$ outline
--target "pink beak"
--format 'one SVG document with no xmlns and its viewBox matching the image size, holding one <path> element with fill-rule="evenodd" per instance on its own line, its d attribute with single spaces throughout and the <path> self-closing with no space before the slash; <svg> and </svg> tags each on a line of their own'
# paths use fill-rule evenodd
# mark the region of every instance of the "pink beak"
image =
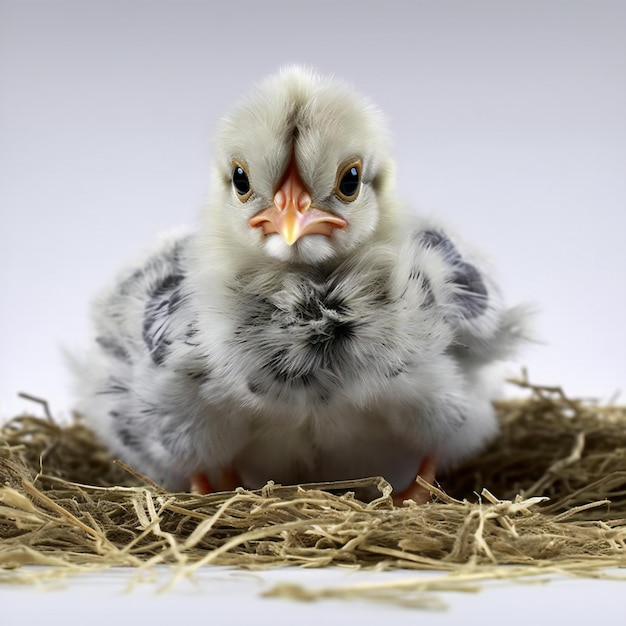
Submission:
<svg viewBox="0 0 626 626">
<path fill-rule="evenodd" d="M 338 216 L 311 206 L 312 199 L 299 174 L 294 157 L 292 160 L 282 181 L 275 193 L 273 205 L 262 210 L 253 216 L 249 221 L 250 227 L 261 227 L 264 235 L 275 233 L 280 234 L 289 246 L 295 243 L 300 237 L 311 234 L 320 234 L 330 237 L 335 228 L 344 228 L 348 225 L 346 220 Z"/>
</svg>

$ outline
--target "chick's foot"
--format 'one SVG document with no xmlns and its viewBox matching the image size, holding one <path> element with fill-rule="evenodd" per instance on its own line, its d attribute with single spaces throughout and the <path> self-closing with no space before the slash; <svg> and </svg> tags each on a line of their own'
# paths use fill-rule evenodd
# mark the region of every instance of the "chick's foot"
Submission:
<svg viewBox="0 0 626 626">
<path fill-rule="evenodd" d="M 424 504 L 430 501 L 431 495 L 429 490 L 416 481 L 414 481 L 404 490 L 398 493 L 393 494 L 393 501 L 396 506 L 401 506 L 405 500 L 412 500 L 418 504 Z M 423 460 L 417 473 L 423 480 L 430 484 L 434 484 L 436 472 L 436 462 L 432 458 L 427 456 Z"/>
<path fill-rule="evenodd" d="M 212 480 L 204 473 L 199 473 L 195 474 L 190 477 L 190 491 L 195 494 L 204 495 L 211 493 L 227 491 L 233 491 L 238 487 L 243 486 L 238 472 L 234 468 L 230 467 L 218 471 Z"/>
</svg>

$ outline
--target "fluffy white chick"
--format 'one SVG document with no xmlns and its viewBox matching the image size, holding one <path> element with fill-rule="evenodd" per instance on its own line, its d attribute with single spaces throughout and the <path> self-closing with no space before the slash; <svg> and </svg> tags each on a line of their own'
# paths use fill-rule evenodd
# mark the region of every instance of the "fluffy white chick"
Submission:
<svg viewBox="0 0 626 626">
<path fill-rule="evenodd" d="M 270 479 L 280 483 L 318 482 L 381 475 L 391 481 L 396 500 L 425 500 L 415 475 L 434 481 L 435 468 L 447 467 L 478 451 L 497 429 L 492 403 L 494 365 L 511 354 L 524 336 L 524 310 L 503 308 L 497 289 L 482 264 L 438 225 L 413 215 L 395 197 L 385 129 L 377 109 L 344 84 L 293 66 L 264 82 L 222 122 L 217 136 L 211 197 L 194 232 L 167 238 L 139 264 L 127 270 L 95 303 L 96 346 L 79 369 L 80 410 L 116 455 L 168 489 L 209 491 L 244 486 L 258 489 Z"/>
</svg>

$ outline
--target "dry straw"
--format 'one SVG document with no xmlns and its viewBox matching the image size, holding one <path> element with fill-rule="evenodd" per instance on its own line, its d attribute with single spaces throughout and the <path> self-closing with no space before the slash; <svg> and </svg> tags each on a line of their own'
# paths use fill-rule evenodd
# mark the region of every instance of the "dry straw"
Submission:
<svg viewBox="0 0 626 626">
<path fill-rule="evenodd" d="M 171 564 L 172 581 L 210 563 L 252 569 L 291 565 L 310 567 L 337 566 L 445 571 L 444 576 L 312 590 L 293 585 L 278 585 L 266 594 L 310 600 L 322 597 L 355 597 L 432 608 L 440 606 L 424 591 L 443 590 L 475 590 L 478 581 L 496 578 L 515 578 L 554 573 L 605 577 L 626 565 L 626 407 L 601 406 L 593 402 L 569 399 L 558 389 L 516 382 L 527 391 L 525 398 L 498 402 L 502 432 L 486 452 L 453 473 L 439 477 L 440 485 L 430 487 L 433 501 L 420 507 L 410 503 L 394 508 L 388 484 L 382 479 L 292 487 L 269 484 L 262 490 L 218 493 L 205 496 L 166 492 L 123 465 L 114 463 L 82 422 L 63 427 L 48 417 L 20 416 L 2 426 L 0 436 L 0 582 L 28 582 L 55 579 L 64 574 L 115 566 L 131 566 L 140 574 L 155 564 Z M 352 491 L 365 484 L 378 486 L 380 497 L 369 504 L 356 500 Z M 44 568 L 22 568 L 33 563 Z"/>
</svg>

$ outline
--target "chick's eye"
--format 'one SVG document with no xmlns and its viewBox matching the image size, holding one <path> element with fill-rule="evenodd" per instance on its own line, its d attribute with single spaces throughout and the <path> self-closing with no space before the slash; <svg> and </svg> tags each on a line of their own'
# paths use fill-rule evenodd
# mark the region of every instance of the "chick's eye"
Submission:
<svg viewBox="0 0 626 626">
<path fill-rule="evenodd" d="M 359 175 L 358 171 L 356 167 L 352 167 L 344 174 L 340 182 L 339 190 L 340 190 L 342 194 L 349 197 L 354 195 L 358 188 L 359 179 Z"/>
<path fill-rule="evenodd" d="M 338 172 L 337 181 L 335 192 L 338 197 L 345 202 L 351 202 L 355 200 L 360 189 L 361 175 L 361 160 L 355 160 L 347 163 L 340 167 Z"/>
<path fill-rule="evenodd" d="M 244 202 L 248 199 L 251 193 L 251 188 L 248 176 L 242 165 L 236 163 L 233 168 L 232 179 L 233 185 L 238 196 L 241 201 Z"/>
</svg>

